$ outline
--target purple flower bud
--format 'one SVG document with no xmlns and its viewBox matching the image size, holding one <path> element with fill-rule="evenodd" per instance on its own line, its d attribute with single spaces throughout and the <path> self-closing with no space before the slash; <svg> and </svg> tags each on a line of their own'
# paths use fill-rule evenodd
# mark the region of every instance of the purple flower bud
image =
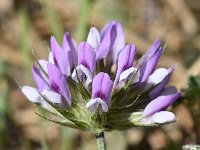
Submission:
<svg viewBox="0 0 200 150">
<path fill-rule="evenodd" d="M 109 53 L 116 39 L 117 34 L 116 25 L 117 24 L 112 24 L 105 33 L 101 35 L 101 41 L 96 54 L 96 58 L 99 59 L 105 58 Z"/>
<path fill-rule="evenodd" d="M 50 63 L 48 65 L 48 73 L 51 86 L 52 89 L 56 92 L 63 96 L 69 106 L 71 106 L 71 94 L 70 94 L 68 86 L 66 80 L 64 76 L 56 66 Z"/>
<path fill-rule="evenodd" d="M 102 38 L 105 34 L 105 33 L 109 31 L 109 28 L 113 26 L 114 24 L 116 27 L 116 39 L 115 39 L 113 44 L 111 48 L 110 47 L 110 51 L 112 51 L 112 55 L 113 63 L 115 63 L 116 62 L 121 51 L 125 46 L 125 38 L 123 29 L 120 23 L 116 21 L 110 21 L 109 23 L 105 25 L 105 26 L 101 31 L 101 36 Z"/>
<path fill-rule="evenodd" d="M 67 51 L 63 50 L 57 42 L 55 38 L 52 35 L 51 40 L 51 50 L 53 55 L 54 61 L 56 65 L 61 71 L 64 75 L 69 76 L 70 74 L 70 66 L 69 57 Z"/>
<path fill-rule="evenodd" d="M 62 45 L 63 51 L 67 52 L 69 60 L 70 69 L 74 68 L 77 63 L 76 60 L 76 44 L 75 42 L 71 37 L 68 32 L 66 33 L 65 34 L 63 38 L 63 42 Z"/>
<path fill-rule="evenodd" d="M 78 64 L 81 65 L 82 65 L 89 69 L 89 71 L 93 74 L 96 67 L 96 55 L 94 49 L 86 42 L 81 42 L 78 48 Z"/>
<path fill-rule="evenodd" d="M 154 70 L 162 53 L 163 52 L 163 48 L 160 48 L 154 55 L 145 61 L 142 65 L 140 69 L 140 82 L 143 83 L 145 82 L 150 75 Z"/>
<path fill-rule="evenodd" d="M 40 92 L 41 92 L 46 89 L 49 89 L 50 85 L 49 81 L 43 72 L 33 65 L 32 68 L 32 70 L 33 78 L 37 87 Z"/>
</svg>

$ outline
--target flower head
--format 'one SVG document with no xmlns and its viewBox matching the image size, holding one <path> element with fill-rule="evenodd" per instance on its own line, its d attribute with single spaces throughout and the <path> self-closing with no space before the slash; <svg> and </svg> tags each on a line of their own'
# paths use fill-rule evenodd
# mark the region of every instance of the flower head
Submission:
<svg viewBox="0 0 200 150">
<path fill-rule="evenodd" d="M 106 130 L 119 129 L 119 130 L 128 129 L 137 126 L 151 126 L 175 121 L 175 115 L 171 112 L 165 111 L 181 94 L 175 87 L 171 86 L 166 87 L 173 72 L 175 67 L 165 68 L 156 68 L 158 62 L 161 56 L 163 51 L 160 40 L 156 40 L 150 49 L 138 60 L 135 59 L 137 48 L 134 44 L 125 45 L 125 40 L 122 26 L 117 21 L 111 21 L 99 32 L 97 28 L 93 27 L 90 30 L 86 41 L 81 42 L 77 49 L 74 41 L 67 32 L 63 38 L 63 43 L 61 47 L 53 36 L 51 38 L 51 49 L 48 60 L 37 60 L 37 65 L 32 65 L 32 70 L 33 78 L 37 87 L 23 86 L 22 91 L 29 100 L 40 105 L 41 108 L 45 108 L 46 112 L 51 112 L 52 108 L 57 112 L 57 116 L 62 117 L 62 121 L 53 121 L 68 126 L 85 130 L 90 130 L 96 133 Z M 115 65 L 116 71 L 110 68 Z"/>
</svg>

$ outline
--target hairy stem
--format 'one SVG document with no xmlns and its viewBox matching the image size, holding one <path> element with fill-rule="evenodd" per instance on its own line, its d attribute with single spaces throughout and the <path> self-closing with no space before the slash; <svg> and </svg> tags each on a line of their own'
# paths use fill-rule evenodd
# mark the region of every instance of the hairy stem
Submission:
<svg viewBox="0 0 200 150">
<path fill-rule="evenodd" d="M 100 132 L 102 133 L 99 133 L 95 135 L 96 137 L 96 141 L 98 150 L 106 150 L 106 144 L 104 134 L 104 132 Z"/>
</svg>

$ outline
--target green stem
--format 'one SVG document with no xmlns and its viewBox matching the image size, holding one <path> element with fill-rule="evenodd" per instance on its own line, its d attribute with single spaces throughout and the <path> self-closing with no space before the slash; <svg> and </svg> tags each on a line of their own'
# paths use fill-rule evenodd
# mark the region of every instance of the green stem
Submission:
<svg viewBox="0 0 200 150">
<path fill-rule="evenodd" d="M 102 132 L 100 133 L 95 135 L 96 137 L 96 141 L 98 150 L 106 150 L 106 142 L 105 141 L 104 132 Z"/>
</svg>

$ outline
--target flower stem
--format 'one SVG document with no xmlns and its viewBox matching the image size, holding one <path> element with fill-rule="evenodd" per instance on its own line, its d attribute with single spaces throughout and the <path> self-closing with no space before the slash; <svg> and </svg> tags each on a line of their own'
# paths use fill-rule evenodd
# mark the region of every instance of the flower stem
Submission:
<svg viewBox="0 0 200 150">
<path fill-rule="evenodd" d="M 99 133 L 95 135 L 96 137 L 96 141 L 98 150 L 106 150 L 106 144 L 104 134 L 104 132 L 100 132 L 102 133 Z"/>
</svg>

